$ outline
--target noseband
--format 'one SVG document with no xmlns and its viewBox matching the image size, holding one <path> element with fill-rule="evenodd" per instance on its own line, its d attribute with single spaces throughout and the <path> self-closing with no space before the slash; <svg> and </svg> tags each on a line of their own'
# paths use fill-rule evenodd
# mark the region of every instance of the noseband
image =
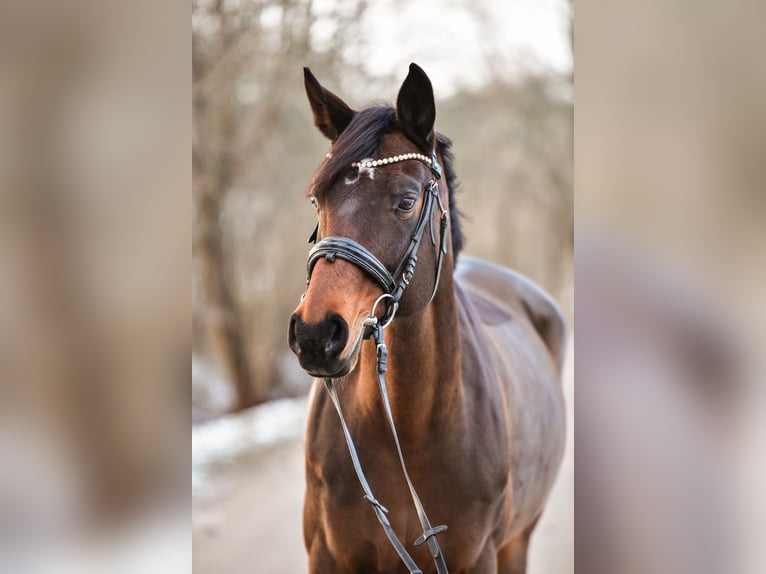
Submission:
<svg viewBox="0 0 766 574">
<path fill-rule="evenodd" d="M 307 266 L 307 286 L 318 259 L 324 258 L 331 263 L 337 258 L 343 259 L 357 266 L 374 279 L 383 289 L 383 295 L 377 299 L 368 317 L 363 324 L 362 329 L 372 328 L 377 351 L 377 369 L 379 388 L 387 421 L 392 433 L 398 456 L 423 532 L 421 536 L 413 543 L 417 546 L 426 543 L 434 560 L 438 574 L 448 574 L 448 570 L 436 536 L 448 529 L 446 525 L 432 527 L 406 467 L 388 398 L 385 376 L 387 367 L 388 353 L 382 331 L 393 320 L 404 292 L 412 279 L 417 261 L 417 250 L 428 223 L 432 245 L 436 246 L 432 211 L 436 205 L 440 211 L 440 243 L 438 247 L 434 284 L 429 302 L 433 300 L 439 283 L 443 259 L 447 252 L 447 230 L 449 223 L 448 213 L 440 198 L 437 180 L 441 179 L 442 171 L 435 154 L 430 158 L 417 152 L 386 158 L 352 163 L 352 167 L 371 168 L 409 160 L 417 160 L 426 164 L 434 177 L 426 184 L 423 204 L 413 234 L 397 268 L 392 273 L 366 248 L 352 239 L 344 237 L 328 237 L 318 242 L 309 252 Z M 411 574 L 423 574 L 395 533 L 386 515 L 388 511 L 374 496 L 361 466 L 355 445 L 342 412 L 340 400 L 332 378 L 325 378 L 324 383 L 339 417 L 355 471 L 364 492 L 364 497 L 372 506 L 389 541 Z M 381 321 L 376 314 L 377 304 L 385 300 L 386 310 Z M 318 224 L 309 240 L 310 244 L 317 241 Z"/>
</svg>

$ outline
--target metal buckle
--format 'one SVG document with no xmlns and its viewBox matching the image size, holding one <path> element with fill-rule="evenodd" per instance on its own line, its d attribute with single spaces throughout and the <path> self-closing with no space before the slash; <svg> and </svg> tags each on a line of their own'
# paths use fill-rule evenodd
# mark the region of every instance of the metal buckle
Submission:
<svg viewBox="0 0 766 574">
<path fill-rule="evenodd" d="M 426 531 L 412 543 L 416 546 L 419 546 L 426 542 L 431 538 L 436 536 L 447 530 L 448 528 L 445 524 L 440 526 L 432 527 Z"/>
<path fill-rule="evenodd" d="M 366 500 L 373 506 L 379 509 L 384 513 L 389 513 L 389 510 L 384 506 L 375 498 L 366 494 L 362 497 Z"/>
</svg>

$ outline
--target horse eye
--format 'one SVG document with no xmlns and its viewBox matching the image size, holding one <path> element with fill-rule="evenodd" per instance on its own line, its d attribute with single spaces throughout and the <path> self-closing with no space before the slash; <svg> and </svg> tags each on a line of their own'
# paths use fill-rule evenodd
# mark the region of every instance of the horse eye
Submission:
<svg viewBox="0 0 766 574">
<path fill-rule="evenodd" d="M 412 211 L 416 203 L 416 198 L 408 196 L 401 198 L 397 207 L 399 211 L 407 212 Z"/>
<path fill-rule="evenodd" d="M 318 207 L 318 206 L 316 198 L 312 196 L 310 199 L 311 204 L 316 210 Z"/>
</svg>

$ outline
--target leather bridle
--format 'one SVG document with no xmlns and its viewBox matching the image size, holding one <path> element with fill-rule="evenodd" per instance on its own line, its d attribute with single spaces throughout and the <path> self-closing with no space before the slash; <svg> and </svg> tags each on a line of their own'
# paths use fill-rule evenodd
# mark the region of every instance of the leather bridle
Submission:
<svg viewBox="0 0 766 574">
<path fill-rule="evenodd" d="M 428 223 L 432 245 L 436 245 L 432 212 L 435 205 L 440 209 L 440 243 L 437 254 L 437 262 L 433 289 L 429 302 L 435 295 L 439 282 L 443 258 L 447 251 L 447 230 L 449 223 L 448 211 L 444 207 L 439 192 L 437 181 L 441 178 L 442 172 L 435 154 L 430 158 L 421 154 L 414 153 L 363 162 L 355 162 L 351 167 L 370 168 L 408 160 L 417 160 L 426 164 L 430 169 L 433 177 L 426 185 L 423 205 L 409 244 L 394 272 L 390 272 L 384 264 L 366 248 L 350 238 L 331 236 L 320 240 L 309 252 L 307 266 L 307 286 L 310 280 L 313 269 L 319 259 L 324 258 L 329 262 L 339 258 L 349 261 L 367 273 L 383 288 L 383 293 L 388 294 L 386 315 L 393 319 L 404 291 L 413 277 L 417 258 L 417 250 Z M 319 232 L 318 223 L 309 239 L 309 243 L 315 243 Z"/>
<path fill-rule="evenodd" d="M 406 467 L 388 398 L 385 377 L 387 367 L 388 351 L 384 341 L 383 331 L 395 317 L 401 299 L 414 274 L 417 261 L 417 251 L 428 224 L 432 245 L 437 246 L 433 225 L 433 210 L 436 205 L 440 211 L 440 235 L 433 289 L 429 301 L 433 300 L 439 283 L 443 259 L 447 252 L 447 231 L 449 224 L 449 215 L 441 200 L 437 182 L 443 175 L 435 153 L 430 158 L 417 152 L 386 158 L 356 162 L 351 167 L 372 168 L 402 161 L 417 160 L 427 164 L 433 176 L 425 187 L 423 204 L 414 230 L 407 248 L 393 274 L 366 248 L 350 238 L 333 236 L 322 239 L 309 252 L 307 266 L 307 286 L 318 259 L 324 258 L 331 263 L 337 258 L 343 259 L 362 269 L 383 288 L 383 294 L 376 301 L 362 326 L 363 332 L 370 328 L 368 335 L 373 335 L 377 351 L 377 372 L 381 396 L 387 421 L 392 433 L 401 467 L 424 533 L 414 542 L 416 546 L 427 543 L 439 574 L 448 574 L 448 570 L 436 536 L 447 529 L 446 525 L 432 527 Z M 332 378 L 324 378 L 325 386 L 338 413 L 354 468 L 364 493 L 364 497 L 372 506 L 389 541 L 411 574 L 423 574 L 395 533 L 386 515 L 388 511 L 374 496 L 361 466 L 355 446 L 342 412 L 340 400 Z M 386 308 L 381 320 L 377 315 L 377 307 L 380 302 L 385 302 Z M 308 242 L 315 242 L 318 235 L 318 224 Z"/>
</svg>

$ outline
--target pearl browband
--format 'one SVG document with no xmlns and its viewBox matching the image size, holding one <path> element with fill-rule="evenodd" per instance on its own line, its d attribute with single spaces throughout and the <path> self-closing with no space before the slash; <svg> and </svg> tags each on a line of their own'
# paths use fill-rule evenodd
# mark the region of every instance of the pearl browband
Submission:
<svg viewBox="0 0 766 574">
<path fill-rule="evenodd" d="M 351 166 L 357 168 L 371 168 L 402 161 L 415 159 L 424 163 L 429 167 L 435 178 L 430 181 L 429 186 L 437 187 L 436 180 L 440 179 L 442 175 L 442 170 L 435 153 L 430 158 L 423 154 L 413 152 L 390 157 L 373 160 L 364 160 L 352 163 Z M 316 243 L 318 237 L 319 227 L 318 221 L 307 243 Z M 332 159 L 332 153 L 328 152 L 325 158 Z"/>
<path fill-rule="evenodd" d="M 351 163 L 352 167 L 371 168 L 411 159 L 416 159 L 431 167 L 433 162 L 433 159 L 419 153 L 408 153 L 404 154 L 375 160 L 367 160 Z"/>
<path fill-rule="evenodd" d="M 436 179 L 440 179 L 442 175 L 441 167 L 434 153 L 430 158 L 423 154 L 413 152 L 374 160 L 364 160 L 352 163 L 351 166 L 358 168 L 372 168 L 390 164 L 407 160 L 417 160 L 422 162 L 430 168 Z"/>
</svg>

